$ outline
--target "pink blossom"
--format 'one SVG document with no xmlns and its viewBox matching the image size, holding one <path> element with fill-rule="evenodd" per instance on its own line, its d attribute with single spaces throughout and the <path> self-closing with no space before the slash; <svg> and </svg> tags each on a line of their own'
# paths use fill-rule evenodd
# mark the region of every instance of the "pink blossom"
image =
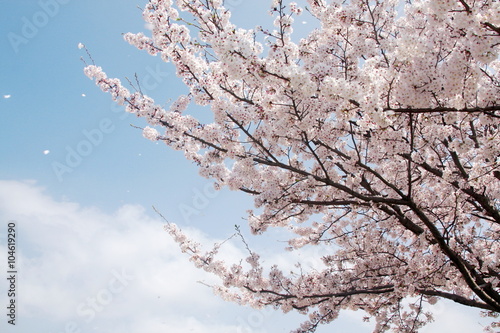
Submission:
<svg viewBox="0 0 500 333">
<path fill-rule="evenodd" d="M 245 244 L 250 256 L 238 266 L 217 259 L 221 244 L 206 252 L 172 223 L 165 228 L 195 265 L 220 277 L 221 284 L 213 289 L 225 299 L 253 306 L 273 305 L 285 312 L 295 310 L 310 316 L 295 332 L 313 332 L 316 326 L 334 321 L 343 309 L 360 309 L 376 321 L 376 331 L 415 332 L 433 319 L 422 305 L 444 298 L 496 314 L 500 313 L 500 134 L 500 66 L 499 53 L 500 21 L 498 1 L 413 1 L 402 8 L 399 1 L 308 1 L 308 12 L 322 24 L 298 42 L 293 34 L 293 18 L 302 12 L 295 3 L 273 0 L 271 10 L 273 30 L 236 28 L 221 1 L 179 1 L 153 0 L 146 7 L 142 17 L 153 26 L 150 38 L 141 33 L 124 35 L 127 42 L 172 64 L 188 91 L 165 109 L 140 92 L 131 93 L 118 79 L 108 78 L 99 66 L 87 66 L 83 72 L 130 112 L 146 119 L 151 126 L 162 126 L 166 132 L 160 136 L 156 129 L 146 126 L 142 135 L 151 140 L 161 140 L 198 165 L 202 176 L 213 180 L 215 187 L 242 191 L 253 197 L 255 209 L 248 211 L 247 223 L 252 233 L 259 235 L 276 226 L 291 231 L 287 250 L 327 247 L 326 253 L 318 252 L 323 268 L 307 271 L 301 267 L 292 273 L 275 265 L 269 267 Z M 185 112 L 193 105 L 204 106 L 214 117 L 195 117 Z"/>
</svg>

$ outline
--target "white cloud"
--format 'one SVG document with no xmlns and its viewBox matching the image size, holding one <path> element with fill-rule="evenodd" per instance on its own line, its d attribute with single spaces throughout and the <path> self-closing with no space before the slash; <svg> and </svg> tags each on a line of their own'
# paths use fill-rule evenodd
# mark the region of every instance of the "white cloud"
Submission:
<svg viewBox="0 0 500 333">
<path fill-rule="evenodd" d="M 305 319 L 295 314 L 284 315 L 269 309 L 259 311 L 224 302 L 212 294 L 211 290 L 197 281 L 214 282 L 213 277 L 193 267 L 165 232 L 160 218 L 149 217 L 142 206 L 125 205 L 110 215 L 92 207 L 83 207 L 76 203 L 54 200 L 33 182 L 0 181 L 0 269 L 6 273 L 6 258 L 5 233 L 7 221 L 15 219 L 17 226 L 19 318 L 18 332 L 38 331 L 55 332 L 84 332 L 171 333 L 288 332 Z M 453 328 L 453 332 L 479 331 L 477 315 L 464 316 L 461 307 L 441 307 L 436 318 L 441 327 Z M 370 332 L 373 326 L 360 322 L 361 313 L 346 312 L 336 323 L 318 329 L 318 333 L 335 330 L 342 331 Z M 245 252 L 228 242 L 225 257 L 231 261 L 245 257 Z M 219 240 L 211 239 L 196 229 L 186 230 L 203 244 L 211 244 Z M 6 279 L 0 279 L 0 304 L 7 304 Z M 0 323 L 0 331 L 4 332 L 8 325 L 3 319 Z M 280 257 L 274 252 L 268 262 L 276 262 Z M 317 261 L 306 261 L 307 266 L 316 267 Z M 299 258 L 294 252 L 289 258 Z M 283 264 L 287 263 L 285 259 L 279 259 Z"/>
<path fill-rule="evenodd" d="M 5 99 L 9 99 L 11 96 L 10 94 L 5 94 L 7 95 L 3 95 L 3 96 Z"/>
<path fill-rule="evenodd" d="M 196 332 L 235 332 L 234 323 L 222 324 L 206 322 L 205 314 L 224 309 L 228 306 L 212 294 L 210 289 L 195 281 L 212 279 L 209 275 L 194 268 L 163 229 L 162 223 L 147 216 L 142 207 L 129 205 L 124 206 L 110 216 L 94 208 L 82 207 L 74 203 L 56 201 L 43 193 L 43 189 L 36 186 L 31 182 L 0 181 L 0 221 L 16 220 L 17 227 L 19 310 L 22 321 L 54 326 L 54 331 L 63 331 L 66 324 L 74 323 L 85 332 L 96 326 L 95 332 L 121 331 L 132 332 L 182 332 L 183 324 L 194 328 Z M 7 304 L 5 279 L 1 280 L 0 304 Z M 6 247 L 4 243 L 0 247 L 0 259 L 5 273 Z M 120 321 L 128 328 L 120 331 L 112 329 Z M 204 326 L 211 329 L 200 330 Z M 152 327 L 148 331 L 143 327 Z"/>
</svg>

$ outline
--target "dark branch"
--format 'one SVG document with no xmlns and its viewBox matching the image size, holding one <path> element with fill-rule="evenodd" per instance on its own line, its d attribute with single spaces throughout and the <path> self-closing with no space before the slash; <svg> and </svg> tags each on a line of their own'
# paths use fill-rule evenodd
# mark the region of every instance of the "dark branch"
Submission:
<svg viewBox="0 0 500 333">
<path fill-rule="evenodd" d="M 497 311 L 496 309 L 488 304 L 467 298 L 462 296 L 441 291 L 433 290 L 429 290 L 417 289 L 418 292 L 424 295 L 431 296 L 436 296 L 448 299 L 460 304 L 477 308 L 493 311 Z"/>
<path fill-rule="evenodd" d="M 495 106 L 469 108 L 460 109 L 447 107 L 425 108 L 384 108 L 383 111 L 390 111 L 400 113 L 427 113 L 446 112 L 450 112 L 473 113 L 486 113 L 491 116 L 500 117 L 491 112 L 500 111 L 500 106 L 495 105 Z"/>
</svg>

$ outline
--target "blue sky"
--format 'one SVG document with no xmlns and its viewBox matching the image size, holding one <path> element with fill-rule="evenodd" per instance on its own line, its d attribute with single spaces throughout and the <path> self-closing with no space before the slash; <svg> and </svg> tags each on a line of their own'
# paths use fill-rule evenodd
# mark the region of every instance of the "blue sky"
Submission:
<svg viewBox="0 0 500 333">
<path fill-rule="evenodd" d="M 144 139 L 139 130 L 129 125 L 144 126 L 143 122 L 113 104 L 109 95 L 102 93 L 83 73 L 82 56 L 89 61 L 84 51 L 77 48 L 78 43 L 84 43 L 97 65 L 102 66 L 109 76 L 133 79 L 136 73 L 144 91 L 164 105 L 186 91 L 169 66 L 124 42 L 121 33 L 146 31 L 139 7 L 145 6 L 146 0 L 44 0 L 3 1 L 0 20 L 0 268 L 5 274 L 7 221 L 17 220 L 18 270 L 18 326 L 7 325 L 5 315 L 1 312 L 0 331 L 11 332 L 130 332 L 287 332 L 299 324 L 303 318 L 294 314 L 283 315 L 271 310 L 258 311 L 222 302 L 197 280 L 214 281 L 210 276 L 194 269 L 162 230 L 162 222 L 150 208 L 154 204 L 162 213 L 208 245 L 231 235 L 234 224 L 241 224 L 245 232 L 245 210 L 251 207 L 251 199 L 239 193 L 213 192 L 208 181 L 198 176 L 195 166 L 184 160 L 182 153 Z M 458 332 L 480 331 L 481 325 L 478 314 L 447 303 L 436 307 L 438 321 L 427 332 L 442 330 Z M 235 9 L 234 21 L 246 28 L 272 21 L 265 14 L 269 1 L 232 0 L 227 2 Z M 259 239 L 251 239 L 268 257 L 267 262 L 304 260 L 312 267 L 318 263 L 312 259 L 319 249 L 306 249 L 305 253 L 280 255 L 273 250 L 282 246 L 283 234 L 272 233 Z M 339 321 L 317 331 L 370 332 L 372 324 L 360 322 L 362 313 L 345 313 Z M 230 260 L 238 260 L 245 255 L 237 243 L 228 243 L 225 256 Z M 0 304 L 7 304 L 5 280 L 0 285 Z M 311 24 L 305 16 L 297 21 L 304 31 Z M 207 110 L 193 110 L 199 114 Z"/>
</svg>

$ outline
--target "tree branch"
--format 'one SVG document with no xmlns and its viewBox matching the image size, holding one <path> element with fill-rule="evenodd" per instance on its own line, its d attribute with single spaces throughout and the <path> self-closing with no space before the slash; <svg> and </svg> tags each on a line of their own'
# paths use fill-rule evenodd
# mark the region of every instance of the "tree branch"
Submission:
<svg viewBox="0 0 500 333">
<path fill-rule="evenodd" d="M 448 299 L 453 301 L 457 303 L 472 307 L 483 309 L 491 311 L 499 311 L 495 309 L 495 308 L 488 304 L 484 303 L 455 294 L 435 290 L 417 289 L 418 292 L 424 295 L 431 296 L 436 296 Z"/>
</svg>

